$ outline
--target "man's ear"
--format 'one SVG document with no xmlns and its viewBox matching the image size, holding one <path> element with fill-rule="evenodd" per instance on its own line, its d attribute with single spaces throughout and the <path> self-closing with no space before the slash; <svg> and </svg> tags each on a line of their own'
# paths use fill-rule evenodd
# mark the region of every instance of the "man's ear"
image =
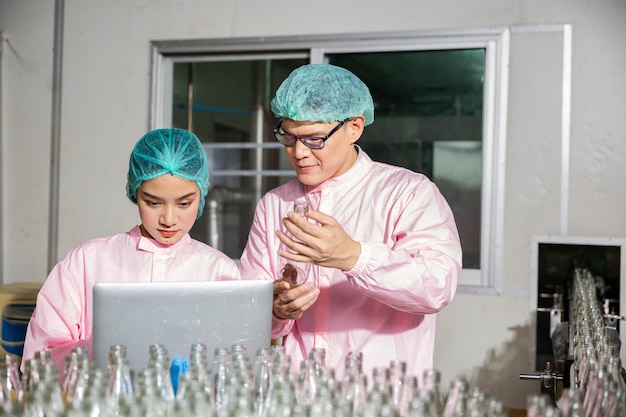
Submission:
<svg viewBox="0 0 626 417">
<path fill-rule="evenodd" d="M 359 140 L 363 132 L 364 128 L 365 120 L 364 116 L 357 116 L 352 118 L 346 122 L 348 132 L 350 139 L 351 144 L 353 144 Z"/>
</svg>

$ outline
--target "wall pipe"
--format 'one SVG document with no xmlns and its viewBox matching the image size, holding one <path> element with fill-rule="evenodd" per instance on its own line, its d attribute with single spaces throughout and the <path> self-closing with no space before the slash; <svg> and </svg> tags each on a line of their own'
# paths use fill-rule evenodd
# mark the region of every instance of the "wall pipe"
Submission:
<svg viewBox="0 0 626 417">
<path fill-rule="evenodd" d="M 48 271 L 49 273 L 57 262 L 58 243 L 59 201 L 60 146 L 62 75 L 64 12 L 64 0 L 55 0 L 53 55 L 52 94 L 51 125 L 50 181 L 49 198 L 49 220 L 48 243 Z"/>
<path fill-rule="evenodd" d="M 0 128 L 0 284 L 5 284 L 4 279 L 4 249 L 4 235 L 3 220 L 4 216 L 3 209 L 3 196 L 4 192 L 1 173 L 3 172 L 3 154 L 2 150 L 3 140 L 2 129 Z M 3 55 L 4 37 L 1 30 L 0 33 L 0 127 L 2 126 L 2 65 Z"/>
</svg>

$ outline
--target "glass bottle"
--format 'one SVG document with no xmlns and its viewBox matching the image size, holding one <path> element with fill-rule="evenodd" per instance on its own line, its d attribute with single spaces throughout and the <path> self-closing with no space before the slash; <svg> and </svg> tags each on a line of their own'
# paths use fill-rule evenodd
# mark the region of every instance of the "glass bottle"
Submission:
<svg viewBox="0 0 626 417">
<path fill-rule="evenodd" d="M 84 378 L 84 373 L 87 369 L 89 364 L 88 353 L 86 349 L 81 347 L 76 347 L 71 350 L 70 354 L 66 356 L 64 376 L 62 383 L 62 389 L 63 403 L 66 404 L 71 401 L 72 398 L 75 394 L 81 378 Z"/>
<path fill-rule="evenodd" d="M 392 389 L 390 381 L 390 372 L 389 368 L 385 367 L 374 367 L 372 370 L 372 385 L 370 388 L 370 392 L 381 392 L 385 397 L 391 398 L 392 394 Z"/>
<path fill-rule="evenodd" d="M 609 358 L 607 367 L 608 371 L 611 375 L 611 379 L 621 388 L 626 388 L 626 385 L 623 378 L 621 373 L 622 371 L 622 365 L 620 357 L 614 355 Z"/>
<path fill-rule="evenodd" d="M 208 360 L 208 349 L 206 344 L 200 343 L 195 343 L 191 345 L 190 356 L 187 371 L 182 373 L 180 377 L 181 382 L 184 378 L 186 373 L 190 374 L 185 382 L 194 381 L 197 385 L 196 389 L 203 392 L 209 396 L 212 392 L 211 369 Z M 180 396 L 184 395 L 182 392 Z"/>
<path fill-rule="evenodd" d="M 489 400 L 487 416 L 490 417 L 507 417 L 507 411 L 503 402 L 495 398 L 492 398 Z M 578 417 L 580 416 L 575 416 Z"/>
<path fill-rule="evenodd" d="M 614 406 L 616 401 L 618 388 L 617 383 L 610 379 L 610 378 L 607 374 L 603 379 L 602 389 L 596 401 L 593 414 L 594 417 L 605 417 L 610 415 L 610 413 Z"/>
<path fill-rule="evenodd" d="M 286 352 L 284 346 L 278 346 L 274 345 L 270 347 L 271 365 L 272 373 L 279 374 L 284 371 L 288 371 L 291 367 L 291 358 Z"/>
<path fill-rule="evenodd" d="M 254 367 L 255 398 L 256 403 L 256 407 L 259 411 L 259 415 L 263 413 L 263 409 L 266 403 L 271 381 L 271 354 L 268 348 L 260 348 L 257 352 Z"/>
<path fill-rule="evenodd" d="M 367 383 L 365 375 L 362 373 L 352 372 L 344 375 L 344 381 L 342 384 L 342 398 L 345 399 L 345 403 L 352 416 L 362 415 L 364 411 L 367 399 Z"/>
<path fill-rule="evenodd" d="M 310 349 L 308 355 L 309 359 L 313 360 L 315 364 L 315 369 L 318 376 L 322 374 L 323 370 L 326 366 L 326 351 L 324 348 L 314 347 Z"/>
<path fill-rule="evenodd" d="M 355 375 L 362 374 L 363 353 L 361 352 L 349 351 L 344 360 L 344 379 L 351 375 Z"/>
<path fill-rule="evenodd" d="M 226 348 L 221 347 L 214 350 L 214 361 L 212 371 L 213 400 L 217 410 L 220 410 L 226 401 L 226 382 L 231 370 L 230 361 L 230 351 Z"/>
<path fill-rule="evenodd" d="M 561 411 L 564 417 L 575 417 L 583 416 L 582 407 L 583 406 L 582 399 L 581 391 L 574 386 L 570 386 L 570 387 L 563 390 L 561 396 L 557 402 L 557 406 Z"/>
<path fill-rule="evenodd" d="M 291 417 L 292 411 L 291 411 L 294 406 L 293 399 L 287 390 L 278 389 L 271 397 L 266 413 L 263 414 L 262 417 Z"/>
<path fill-rule="evenodd" d="M 209 368 L 208 359 L 207 355 L 208 355 L 207 345 L 203 343 L 192 343 L 190 349 L 189 366 L 195 366 L 205 370 Z"/>
<path fill-rule="evenodd" d="M 332 396 L 331 388 L 327 386 L 322 385 L 318 391 L 316 398 L 312 405 L 309 408 L 308 417 L 326 417 L 334 415 L 334 409 L 338 408 L 334 403 Z M 304 407 L 303 409 L 305 412 L 306 410 Z"/>
<path fill-rule="evenodd" d="M 28 417 L 51 416 L 59 415 L 63 412 L 64 408 L 59 381 L 59 372 L 58 368 L 50 363 L 41 362 L 36 365 L 39 378 L 38 383 L 33 385 L 33 390 L 25 401 L 23 417 Z"/>
<path fill-rule="evenodd" d="M 129 369 L 128 358 L 124 356 L 110 356 L 108 368 L 109 370 L 109 378 L 107 386 L 107 405 L 113 415 L 119 415 L 121 403 L 131 402 L 134 398 L 134 388 L 129 377 L 130 373 Z"/>
<path fill-rule="evenodd" d="M 468 410 L 468 399 L 469 383 L 465 378 L 461 376 L 452 381 L 451 380 L 450 388 L 444 408 L 442 417 L 465 417 Z"/>
<path fill-rule="evenodd" d="M 410 375 L 406 374 L 402 379 L 398 396 L 398 401 L 397 408 L 398 414 L 402 417 L 407 416 L 409 406 L 414 397 L 419 396 L 418 383 L 418 378 L 414 375 Z"/>
<path fill-rule="evenodd" d="M 471 392 L 468 398 L 468 413 L 470 416 L 479 415 L 487 415 L 488 396 L 480 387 L 476 386 L 471 389 Z"/>
<path fill-rule="evenodd" d="M 441 378 L 441 374 L 439 370 L 432 368 L 423 370 L 422 383 L 423 385 L 421 389 L 427 391 L 433 392 L 433 407 L 435 408 L 435 412 L 440 416 L 443 412 L 443 402 L 441 394 L 440 384 Z"/>
<path fill-rule="evenodd" d="M 311 406 L 316 396 L 318 388 L 318 380 L 316 372 L 316 362 L 312 359 L 306 359 L 301 362 L 300 375 L 299 373 L 297 392 L 297 404 L 304 406 Z"/>
<path fill-rule="evenodd" d="M 370 390 L 365 404 L 364 409 L 362 416 L 367 417 L 378 417 L 383 404 L 386 400 L 382 391 Z"/>
<path fill-rule="evenodd" d="M 389 382 L 391 389 L 391 394 L 392 402 L 396 409 L 400 407 L 400 397 L 402 393 L 402 385 L 406 376 L 406 362 L 398 360 L 391 360 L 389 366 Z"/>
<path fill-rule="evenodd" d="M 84 362 L 80 361 L 77 370 L 76 382 L 72 388 L 73 392 L 69 393 L 65 400 L 65 408 L 70 409 L 79 410 L 83 408 L 83 403 L 97 403 L 93 406 L 98 408 L 105 407 L 107 391 L 107 382 L 105 376 L 105 371 L 97 367 L 95 362 L 89 362 L 87 358 Z"/>
<path fill-rule="evenodd" d="M 191 388 L 186 396 L 184 401 L 179 401 L 175 404 L 185 404 L 188 410 L 181 410 L 178 416 L 185 417 L 195 417 L 212 416 L 216 414 L 216 411 L 210 393 L 206 392 L 202 390 L 199 383 L 197 389 Z"/>
<path fill-rule="evenodd" d="M 156 416 L 163 415 L 166 411 L 166 404 L 162 401 L 161 394 L 157 379 L 155 368 L 149 367 L 137 373 L 137 381 L 136 392 L 137 404 L 141 409 L 142 413 L 147 416 L 152 415 Z"/>
<path fill-rule="evenodd" d="M 155 383 L 155 388 L 158 396 L 157 400 L 160 399 L 163 408 L 166 412 L 170 412 L 175 402 L 175 395 L 170 372 L 170 362 L 168 360 L 155 365 L 151 368 L 153 372 L 153 376 Z"/>
<path fill-rule="evenodd" d="M 279 256 L 280 279 L 288 282 L 293 286 L 301 285 L 306 282 L 311 271 L 311 264 L 307 262 L 303 262 L 295 261 Z M 305 218 L 308 216 L 308 204 L 303 200 L 299 200 L 294 203 L 293 211 L 298 215 Z M 287 252 L 296 253 L 296 252 L 285 245 L 281 243 L 281 249 Z M 295 238 L 286 228 L 282 231 L 289 237 L 294 240 L 299 242 L 297 238 Z"/>
<path fill-rule="evenodd" d="M 591 415 L 594 408 L 595 403 L 601 393 L 601 386 L 605 371 L 605 366 L 600 363 L 594 363 L 590 363 L 588 384 L 584 396 L 583 405 L 585 412 Z"/>
<path fill-rule="evenodd" d="M 546 410 L 550 406 L 551 400 L 548 395 L 544 394 L 532 394 L 527 397 L 527 417 L 543 417 Z"/>
<path fill-rule="evenodd" d="M 623 387 L 619 387 L 616 394 L 615 402 L 612 409 L 608 412 L 608 417 L 619 417 L 626 416 L 626 391 Z"/>
<path fill-rule="evenodd" d="M 8 353 L 4 355 L 3 361 L 0 365 L 3 374 L 0 383 L 1 387 L 0 392 L 0 403 L 5 404 L 16 404 L 22 401 L 23 395 L 24 394 L 19 372 L 19 357 L 13 354 Z"/>
<path fill-rule="evenodd" d="M 254 400 L 250 398 L 247 391 L 245 389 L 238 390 L 233 397 L 234 399 L 229 415 L 232 417 L 253 417 L 257 414 L 255 414 Z"/>
<path fill-rule="evenodd" d="M 25 362 L 25 371 L 22 377 L 22 388 L 25 392 L 25 396 L 28 396 L 31 391 L 32 393 L 44 376 L 42 373 L 46 367 L 52 364 L 51 352 L 47 350 L 43 350 L 35 352 L 33 358 Z"/>
<path fill-rule="evenodd" d="M 31 390 L 32 386 L 31 377 L 32 379 L 32 373 L 31 368 L 32 370 L 33 359 L 24 361 L 24 371 L 21 375 L 21 386 L 23 393 L 22 403 L 25 400 Z"/>
<path fill-rule="evenodd" d="M 52 416 L 60 415 L 64 409 L 60 393 L 60 389 L 58 389 L 58 397 L 56 396 L 58 385 L 53 384 L 48 381 L 37 384 L 37 387 L 27 399 L 24 406 L 23 417 L 29 417 Z"/>
<path fill-rule="evenodd" d="M 231 357 L 231 375 L 235 383 L 243 389 L 250 393 L 254 391 L 254 374 L 246 346 L 242 344 L 234 344 L 231 347 L 230 359 Z"/>
<path fill-rule="evenodd" d="M 418 395 L 413 398 L 409 404 L 407 411 L 407 417 L 440 417 L 441 414 L 436 410 L 435 404 L 435 400 L 434 395 L 432 391 L 421 390 Z"/>
</svg>

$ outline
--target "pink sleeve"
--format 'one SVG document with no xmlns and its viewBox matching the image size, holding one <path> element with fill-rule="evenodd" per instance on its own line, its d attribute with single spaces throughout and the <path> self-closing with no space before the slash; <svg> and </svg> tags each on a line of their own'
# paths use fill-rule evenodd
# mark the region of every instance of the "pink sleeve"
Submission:
<svg viewBox="0 0 626 417">
<path fill-rule="evenodd" d="M 271 232 L 272 237 L 279 226 L 273 223 L 273 217 L 266 217 L 266 200 L 262 199 L 258 204 L 255 213 L 252 226 L 250 230 L 247 244 L 240 259 L 240 268 L 242 279 L 262 279 L 274 281 L 276 274 L 277 254 L 272 244 L 267 237 Z M 293 320 L 283 320 L 272 316 L 272 338 L 275 339 L 287 335 L 292 329 L 294 322 Z"/>
<path fill-rule="evenodd" d="M 32 358 L 37 351 L 54 349 L 62 362 L 64 359 L 64 352 L 77 344 L 81 338 L 83 325 L 82 320 L 82 312 L 85 311 L 83 263 L 79 256 L 75 256 L 76 252 L 72 251 L 67 257 L 53 268 L 37 296 L 36 307 L 30 320 L 26 334 L 22 359 L 22 364 L 27 360 Z M 61 346 L 68 348 L 55 349 Z"/>
<path fill-rule="evenodd" d="M 346 273 L 353 284 L 371 297 L 400 311 L 417 314 L 430 314 L 438 312 L 451 302 L 455 294 L 461 269 L 462 251 L 456 225 L 451 211 L 447 203 L 434 184 L 425 181 L 417 190 L 406 195 L 411 203 L 396 221 L 393 242 L 389 243 L 371 242 L 361 242 L 361 254 L 354 267 Z"/>
</svg>

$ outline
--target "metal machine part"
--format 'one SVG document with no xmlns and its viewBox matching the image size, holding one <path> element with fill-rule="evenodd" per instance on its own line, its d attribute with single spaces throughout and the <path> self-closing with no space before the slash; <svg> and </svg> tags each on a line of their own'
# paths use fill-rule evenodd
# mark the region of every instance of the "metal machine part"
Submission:
<svg viewBox="0 0 626 417">
<path fill-rule="evenodd" d="M 538 313 L 550 313 L 550 338 L 552 345 L 554 363 L 546 362 L 544 371 L 540 373 L 525 373 L 519 375 L 520 379 L 529 380 L 540 380 L 540 393 L 548 396 L 555 406 L 557 401 L 557 382 L 561 381 L 564 389 L 576 384 L 574 347 L 576 343 L 575 336 L 577 326 L 575 313 L 578 309 L 577 298 L 573 293 L 574 285 L 566 285 L 567 291 L 563 291 L 563 287 L 557 285 L 555 294 L 539 294 L 543 298 L 553 298 L 553 305 L 549 308 L 537 308 Z M 595 282 L 598 311 L 604 322 L 604 332 L 613 352 L 619 357 L 621 342 L 618 330 L 619 321 L 626 320 L 626 316 L 615 315 L 609 306 L 617 300 L 604 299 L 606 287 L 601 277 L 594 277 L 587 267 L 578 266 L 572 270 L 572 282 L 575 277 L 582 277 L 589 281 Z M 626 371 L 622 367 L 621 372 L 622 379 L 626 380 Z"/>
<path fill-rule="evenodd" d="M 530 380 L 540 380 L 540 393 L 546 395 L 551 399 L 552 405 L 556 406 L 557 385 L 557 381 L 563 380 L 563 376 L 559 376 L 553 369 L 552 371 L 551 363 L 547 361 L 545 370 L 541 373 L 537 374 L 519 374 L 520 379 Z"/>
</svg>

